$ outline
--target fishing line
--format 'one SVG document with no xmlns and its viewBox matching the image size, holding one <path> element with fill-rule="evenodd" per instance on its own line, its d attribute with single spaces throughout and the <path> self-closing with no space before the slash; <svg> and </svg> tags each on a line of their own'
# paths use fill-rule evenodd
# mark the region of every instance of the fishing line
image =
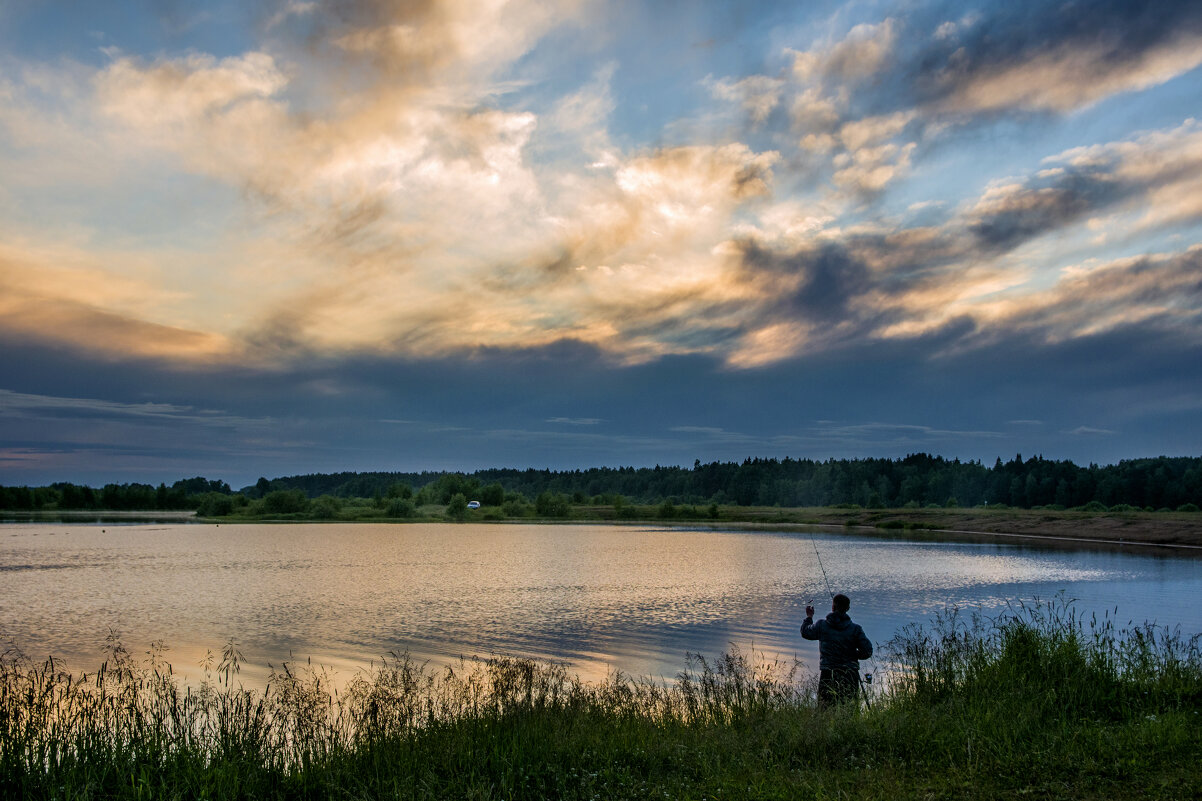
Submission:
<svg viewBox="0 0 1202 801">
<path fill-rule="evenodd" d="M 829 580 L 821 559 L 816 543 L 816 541 L 811 532 L 810 537 L 820 569 L 821 570 L 828 593 L 833 600 L 834 594 L 829 583 Z"/>
</svg>

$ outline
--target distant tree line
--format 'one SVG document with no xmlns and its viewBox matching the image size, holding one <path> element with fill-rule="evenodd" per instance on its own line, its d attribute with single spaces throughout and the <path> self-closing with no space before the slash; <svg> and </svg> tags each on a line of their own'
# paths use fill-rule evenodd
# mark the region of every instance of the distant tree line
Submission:
<svg viewBox="0 0 1202 801">
<path fill-rule="evenodd" d="M 1202 504 L 1202 457 L 1161 457 L 1120 461 L 1117 465 L 1079 466 L 1070 461 L 1018 456 L 1004 463 L 999 457 L 993 466 L 916 453 L 901 459 L 826 460 L 757 458 L 736 462 L 694 463 L 693 467 L 603 467 L 569 471 L 490 469 L 470 473 L 390 472 L 315 474 L 261 480 L 241 491 L 254 499 L 278 490 L 301 490 L 310 498 L 326 495 L 342 498 L 388 496 L 400 484 L 428 501 L 444 503 L 457 492 L 476 497 L 490 487 L 492 495 L 521 496 L 533 501 L 545 493 L 568 496 L 574 504 L 621 496 L 627 501 L 643 504 L 674 503 L 755 506 L 835 506 L 849 504 L 871 507 L 1007 505 L 1012 507 L 1061 506 L 1068 508 L 1094 504 L 1175 509 L 1184 504 Z"/>
<path fill-rule="evenodd" d="M 199 477 L 156 487 L 142 484 L 109 484 L 98 490 L 60 482 L 46 487 L 0 487 L 0 509 L 21 510 L 60 509 L 226 510 L 252 503 L 272 511 L 289 511 L 315 500 L 333 510 L 343 499 L 370 498 L 377 507 L 394 509 L 398 516 L 425 504 L 449 504 L 460 495 L 488 506 L 531 504 L 553 515 L 566 503 L 709 504 L 782 507 L 855 505 L 867 508 L 1002 505 L 1021 508 L 1098 506 L 1167 509 L 1202 505 L 1202 457 L 1166 457 L 1126 460 L 1114 465 L 1079 466 L 1070 461 L 1018 456 L 989 465 L 916 453 L 901 459 L 816 460 L 776 458 L 650 468 L 604 467 L 570 471 L 490 469 L 467 473 L 435 472 L 383 472 L 316 474 L 266 479 L 232 494 L 228 484 Z"/>
<path fill-rule="evenodd" d="M 18 511 L 77 510 L 155 511 L 196 509 L 204 496 L 209 493 L 229 495 L 233 492 L 227 483 L 198 477 L 177 481 L 169 487 L 162 482 L 157 486 L 141 483 L 107 484 L 98 489 L 83 485 L 61 482 L 41 487 L 15 486 L 0 486 L 0 509 Z"/>
</svg>

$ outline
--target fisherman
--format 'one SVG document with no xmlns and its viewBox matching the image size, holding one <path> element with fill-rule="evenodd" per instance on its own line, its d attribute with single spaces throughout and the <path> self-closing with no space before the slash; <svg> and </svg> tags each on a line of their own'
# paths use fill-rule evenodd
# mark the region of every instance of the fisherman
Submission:
<svg viewBox="0 0 1202 801">
<path fill-rule="evenodd" d="M 818 690 L 819 705 L 826 706 L 856 699 L 860 681 L 859 660 L 866 659 L 872 655 L 873 649 L 861 626 L 853 622 L 847 613 L 850 607 L 850 599 L 841 593 L 833 597 L 831 613 L 815 624 L 813 618 L 815 611 L 812 606 L 806 606 L 806 618 L 800 629 L 803 639 L 819 640 L 820 660 L 820 674 Z"/>
</svg>

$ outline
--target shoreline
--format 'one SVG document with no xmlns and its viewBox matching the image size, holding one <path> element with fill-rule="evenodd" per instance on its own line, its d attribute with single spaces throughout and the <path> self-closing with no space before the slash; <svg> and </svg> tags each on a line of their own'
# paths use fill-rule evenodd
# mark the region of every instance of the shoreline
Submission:
<svg viewBox="0 0 1202 801">
<path fill-rule="evenodd" d="M 1202 515 L 1188 512 L 1087 512 L 1052 510 L 927 509 L 923 510 L 871 510 L 855 511 L 842 520 L 822 520 L 824 524 L 863 527 L 903 532 L 921 531 L 980 537 L 1004 537 L 1043 541 L 1165 548 L 1186 551 L 1202 551 Z"/>
<path fill-rule="evenodd" d="M 424 507 L 425 514 L 406 519 L 359 515 L 330 519 L 299 517 L 199 517 L 191 511 L 148 512 L 88 510 L 32 513 L 12 512 L 0 514 L 0 523 L 73 522 L 128 524 L 145 523 L 243 524 L 264 523 L 427 523 L 431 522 L 625 524 L 683 527 L 696 526 L 786 530 L 807 526 L 908 536 L 943 536 L 992 540 L 1002 538 L 1038 542 L 1138 548 L 1202 555 L 1202 512 L 1087 512 L 1074 510 L 959 508 L 898 509 L 853 509 L 825 507 L 721 507 L 717 517 L 683 513 L 666 519 L 655 514 L 654 507 L 639 507 L 640 514 L 619 517 L 610 506 L 574 506 L 569 517 L 510 517 L 502 519 L 474 512 L 462 520 L 447 520 L 441 507 Z M 691 507 L 677 507 L 683 512 Z"/>
</svg>

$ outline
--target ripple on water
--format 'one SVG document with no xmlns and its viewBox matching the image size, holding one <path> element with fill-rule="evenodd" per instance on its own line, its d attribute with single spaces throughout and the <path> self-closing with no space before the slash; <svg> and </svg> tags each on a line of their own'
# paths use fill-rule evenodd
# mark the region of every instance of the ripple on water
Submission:
<svg viewBox="0 0 1202 801">
<path fill-rule="evenodd" d="M 637 675 L 673 675 L 684 666 L 684 653 L 718 654 L 734 643 L 816 663 L 815 648 L 796 632 L 807 601 L 821 607 L 828 591 L 814 551 L 816 547 L 833 588 L 853 598 L 852 616 L 880 644 L 909 622 L 925 622 L 949 604 L 992 612 L 1013 603 L 1065 592 L 1088 612 L 1121 606 L 1123 619 L 1180 623 L 1186 631 L 1201 631 L 1202 612 L 1187 599 L 1202 597 L 1202 575 L 1196 560 L 974 543 L 919 542 L 844 535 L 582 526 L 364 525 L 275 525 L 71 527 L 71 537 L 31 537 L 54 530 L 52 526 L 0 526 L 11 536 L 0 540 L 0 620 L 29 653 L 70 653 L 98 659 L 109 626 L 119 631 L 137 654 L 152 640 L 165 640 L 181 658 L 219 648 L 234 636 L 249 663 L 261 665 L 311 656 L 352 663 L 399 651 L 440 660 L 471 654 L 507 653 L 567 660 L 587 674 L 614 668 Z"/>
</svg>

